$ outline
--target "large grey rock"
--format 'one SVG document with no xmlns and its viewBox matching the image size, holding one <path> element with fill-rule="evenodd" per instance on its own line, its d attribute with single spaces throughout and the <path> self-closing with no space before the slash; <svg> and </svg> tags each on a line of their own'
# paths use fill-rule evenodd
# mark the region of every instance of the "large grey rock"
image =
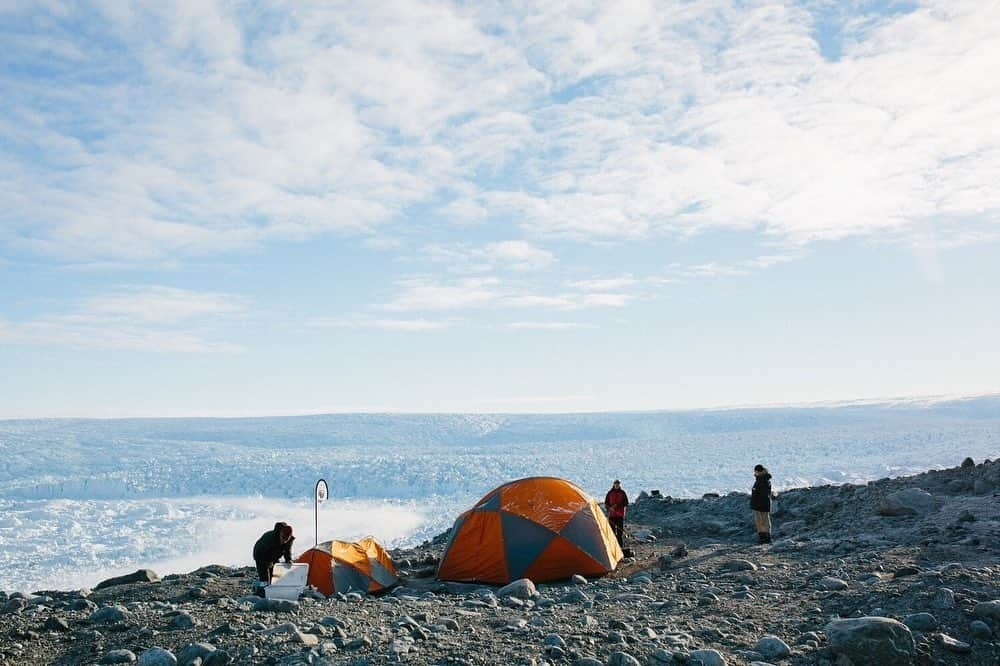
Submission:
<svg viewBox="0 0 1000 666">
<path fill-rule="evenodd" d="M 790 648 L 784 641 L 777 637 L 772 635 L 765 635 L 758 640 L 754 647 L 754 651 L 760 654 L 765 658 L 771 660 L 781 659 L 790 656 L 791 652 Z"/>
<path fill-rule="evenodd" d="M 137 659 L 135 654 L 129 650 L 125 649 L 115 649 L 107 652 L 99 659 L 98 663 L 103 665 L 106 664 L 130 664 L 135 663 Z"/>
<path fill-rule="evenodd" d="M 995 623 L 1000 624 L 1000 600 L 990 600 L 992 601 L 981 602 L 976 605 L 973 612 L 976 617 L 991 623 Z"/>
<path fill-rule="evenodd" d="M 933 607 L 940 609 L 952 609 L 956 606 L 953 589 L 945 588 L 939 588 L 935 593 L 933 600 Z"/>
<path fill-rule="evenodd" d="M 176 656 L 178 666 L 193 666 L 196 660 L 200 660 L 203 665 L 216 649 L 213 645 L 206 643 L 193 643 L 183 648 Z"/>
<path fill-rule="evenodd" d="M 633 656 L 625 652 L 617 651 L 612 654 L 608 662 L 608 666 L 641 666 L 640 661 Z"/>
<path fill-rule="evenodd" d="M 935 616 L 929 613 L 924 612 L 909 615 L 903 618 L 903 622 L 906 626 L 913 630 L 924 632 L 932 631 L 938 627 L 938 621 Z"/>
<path fill-rule="evenodd" d="M 696 664 L 703 666 L 726 666 L 726 660 L 717 650 L 711 649 L 699 649 L 690 652 L 690 660 Z"/>
<path fill-rule="evenodd" d="M 27 600 L 20 598 L 11 598 L 4 604 L 0 613 L 5 614 L 16 614 L 22 611 L 28 604 Z"/>
<path fill-rule="evenodd" d="M 169 625 L 171 629 L 180 630 L 185 630 L 197 626 L 198 622 L 189 612 L 180 612 L 170 620 Z"/>
<path fill-rule="evenodd" d="M 178 660 L 171 651 L 156 646 L 145 651 L 139 656 L 138 661 L 139 666 L 176 666 Z"/>
<path fill-rule="evenodd" d="M 880 664 L 880 666 L 908 666 L 912 663 L 915 652 L 915 644 L 910 630 L 903 624 L 890 618 L 880 617 L 863 617 L 831 621 L 825 628 L 829 646 L 834 653 L 845 656 L 858 664 Z"/>
<path fill-rule="evenodd" d="M 92 613 L 88 618 L 91 623 L 98 624 L 108 624 L 126 620 L 129 616 L 128 611 L 122 605 L 113 605 L 100 608 Z"/>
<path fill-rule="evenodd" d="M 96 590 L 114 586 L 133 583 L 156 582 L 160 580 L 159 576 L 153 571 L 149 569 L 140 569 L 133 573 L 121 576 L 110 578 L 100 582 L 93 588 Z"/>
<path fill-rule="evenodd" d="M 877 509 L 880 515 L 887 516 L 924 515 L 937 509 L 937 502 L 931 494 L 919 488 L 908 488 L 892 493 L 884 498 Z"/>
<path fill-rule="evenodd" d="M 980 620 L 973 620 L 969 626 L 969 631 L 973 638 L 983 640 L 989 640 L 992 636 L 992 631 L 987 623 Z"/>
<path fill-rule="evenodd" d="M 524 578 L 516 580 L 505 586 L 500 588 L 497 592 L 497 596 L 502 597 L 513 597 L 523 599 L 530 599 L 536 595 L 536 588 L 534 584 L 530 579 Z"/>
</svg>

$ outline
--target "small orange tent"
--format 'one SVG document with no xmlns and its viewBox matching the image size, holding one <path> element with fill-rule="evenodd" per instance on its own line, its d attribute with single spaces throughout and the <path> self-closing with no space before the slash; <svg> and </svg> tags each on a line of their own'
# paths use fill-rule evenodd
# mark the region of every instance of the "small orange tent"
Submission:
<svg viewBox="0 0 1000 666">
<path fill-rule="evenodd" d="M 399 579 L 392 559 L 383 547 L 373 537 L 369 536 L 357 542 L 331 541 L 324 542 L 302 553 L 295 561 L 309 563 L 308 583 L 327 596 L 337 592 L 347 593 L 354 590 L 365 594 L 378 592 L 398 583 Z"/>
<path fill-rule="evenodd" d="M 567 578 L 574 574 L 601 575 L 612 571 L 623 556 L 611 527 L 596 501 L 571 482 L 554 477 L 532 477 L 507 483 L 489 492 L 472 508 L 457 518 L 437 572 L 438 579 L 503 584 L 522 577 L 537 582 Z"/>
</svg>

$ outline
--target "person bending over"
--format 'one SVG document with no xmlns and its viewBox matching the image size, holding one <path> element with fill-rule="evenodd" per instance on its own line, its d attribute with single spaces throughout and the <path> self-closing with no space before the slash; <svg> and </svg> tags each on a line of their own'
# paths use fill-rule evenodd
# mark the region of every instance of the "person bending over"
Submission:
<svg viewBox="0 0 1000 666">
<path fill-rule="evenodd" d="M 291 549 L 294 539 L 292 527 L 284 522 L 277 522 L 272 530 L 264 533 L 256 542 L 253 549 L 253 557 L 255 561 L 259 581 L 262 586 L 270 584 L 273 577 L 273 566 L 283 558 L 286 564 L 290 564 L 292 560 Z M 258 594 L 263 594 L 262 587 L 258 590 Z"/>
</svg>

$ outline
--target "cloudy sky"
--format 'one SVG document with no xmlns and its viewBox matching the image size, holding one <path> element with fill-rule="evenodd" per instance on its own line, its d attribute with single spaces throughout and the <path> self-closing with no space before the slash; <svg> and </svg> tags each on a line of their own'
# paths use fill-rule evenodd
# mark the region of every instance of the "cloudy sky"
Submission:
<svg viewBox="0 0 1000 666">
<path fill-rule="evenodd" d="M 571 411 L 648 409 L 1000 391 L 1000 2 L 982 0 L 747 2 L 350 2 L 184 0 L 175 2 L 0 0 L 0 416 L 254 414 L 330 411 Z"/>
</svg>

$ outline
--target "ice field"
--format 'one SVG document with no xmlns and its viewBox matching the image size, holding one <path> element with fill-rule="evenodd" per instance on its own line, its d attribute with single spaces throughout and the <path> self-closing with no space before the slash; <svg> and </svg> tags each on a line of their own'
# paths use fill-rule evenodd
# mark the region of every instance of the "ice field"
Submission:
<svg viewBox="0 0 1000 666">
<path fill-rule="evenodd" d="M 320 510 L 320 538 L 352 539 L 371 533 L 389 547 L 419 542 L 448 528 L 456 514 L 501 482 L 525 476 L 550 475 L 566 477 L 601 498 L 615 477 L 632 496 L 654 488 L 675 497 L 750 489 L 755 462 L 769 466 L 776 487 L 864 481 L 959 464 L 966 455 L 979 460 L 1000 456 L 1000 395 L 950 400 L 670 412 L 545 415 L 343 415 L 224 419 L 32 420 L 0 421 L 0 590 L 76 589 L 139 567 L 150 567 L 162 575 L 214 563 L 250 566 L 252 542 L 278 519 L 293 523 L 302 550 L 314 542 L 312 490 L 318 477 L 328 480 L 332 497 Z"/>
</svg>

